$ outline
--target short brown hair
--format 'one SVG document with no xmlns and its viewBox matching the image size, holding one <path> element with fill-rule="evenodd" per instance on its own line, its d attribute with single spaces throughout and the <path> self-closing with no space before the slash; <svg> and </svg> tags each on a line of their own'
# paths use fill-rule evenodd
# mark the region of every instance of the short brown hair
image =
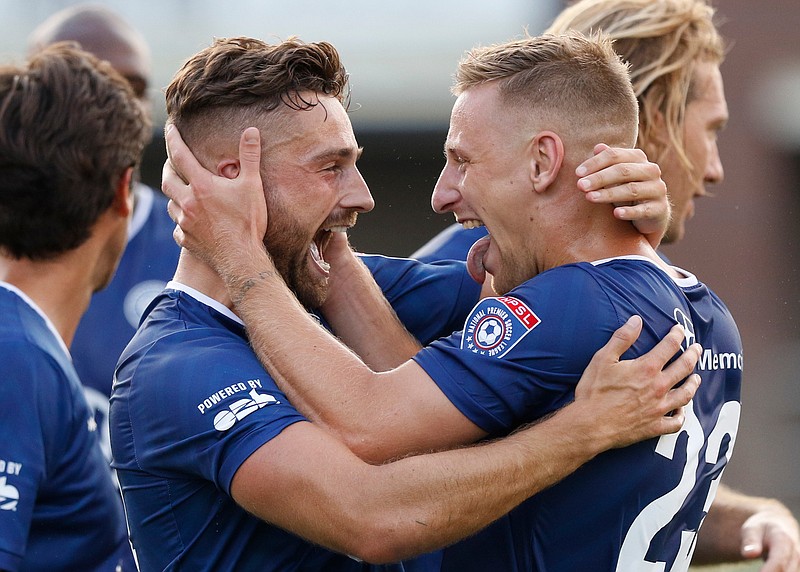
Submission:
<svg viewBox="0 0 800 572">
<path fill-rule="evenodd" d="M 637 125 L 637 107 L 626 66 L 614 51 L 610 41 L 602 36 L 587 37 L 578 32 L 561 35 L 547 34 L 535 37 L 527 37 L 502 44 L 473 48 L 459 63 L 452 92 L 457 95 L 471 87 L 497 80 L 501 100 L 521 108 L 529 107 L 539 115 L 555 118 L 559 124 L 568 127 L 575 135 L 596 141 L 605 140 L 608 144 L 634 145 Z"/>
<path fill-rule="evenodd" d="M 232 127 L 240 132 L 253 123 L 254 118 L 284 105 L 292 109 L 310 109 L 319 103 L 315 98 L 305 98 L 302 92 L 313 92 L 337 98 L 345 105 L 348 94 L 348 77 L 334 46 L 326 42 L 305 43 L 296 38 L 290 38 L 278 44 L 272 45 L 253 38 L 239 37 L 218 40 L 189 59 L 177 73 L 166 90 L 166 104 L 170 122 L 177 126 L 189 146 L 211 134 L 207 129 L 216 129 L 221 125 Z"/>
<path fill-rule="evenodd" d="M 563 33 L 571 29 L 585 33 L 600 31 L 612 38 L 615 50 L 630 65 L 632 81 L 640 109 L 639 146 L 650 145 L 657 155 L 651 158 L 657 162 L 670 145 L 674 148 L 686 168 L 691 170 L 691 165 L 685 153 L 682 129 L 685 109 L 693 96 L 693 80 L 695 63 L 699 61 L 723 62 L 725 47 L 714 21 L 714 9 L 704 0 L 582 0 L 566 8 L 548 29 L 548 33 Z M 656 113 L 661 114 L 665 120 L 669 141 L 661 141 L 652 136 Z"/>
<path fill-rule="evenodd" d="M 32 56 L 24 67 L 8 66 L 0 67 L 0 247 L 4 254 L 17 258 L 48 259 L 80 246 L 90 235 L 94 223 L 112 204 L 118 183 L 126 168 L 138 166 L 145 145 L 151 134 L 149 121 L 127 82 L 110 65 L 79 49 L 76 44 L 57 43 Z"/>
</svg>

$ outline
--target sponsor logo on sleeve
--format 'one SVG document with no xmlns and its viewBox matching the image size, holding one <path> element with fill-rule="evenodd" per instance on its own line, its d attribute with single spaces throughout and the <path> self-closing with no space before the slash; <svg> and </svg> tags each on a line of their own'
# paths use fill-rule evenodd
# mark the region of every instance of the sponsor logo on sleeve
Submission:
<svg viewBox="0 0 800 572">
<path fill-rule="evenodd" d="M 0 459 L 0 472 L 5 475 L 0 476 L 0 510 L 7 511 L 16 511 L 19 498 L 19 492 L 17 488 L 12 485 L 7 483 L 7 475 L 15 476 L 19 475 L 22 469 L 22 463 L 4 460 Z"/>
<path fill-rule="evenodd" d="M 243 382 L 239 382 L 232 384 L 213 393 L 196 406 L 199 412 L 204 415 L 217 405 L 233 397 L 238 398 L 231 403 L 225 403 L 225 407 L 214 415 L 213 422 L 215 429 L 221 432 L 227 431 L 239 421 L 256 411 L 270 405 L 275 405 L 281 403 L 274 396 L 259 391 L 262 387 L 261 381 L 257 378 Z"/>
<path fill-rule="evenodd" d="M 477 354 L 500 358 L 504 356 L 541 322 L 538 316 L 523 302 L 517 298 L 509 296 L 483 299 L 473 310 L 471 314 L 467 319 L 462 337 L 461 348 Z"/>
<path fill-rule="evenodd" d="M 680 308 L 675 308 L 673 313 L 676 323 L 682 326 L 684 330 L 684 341 L 681 346 L 682 350 L 685 351 L 693 344 L 697 341 L 695 335 L 695 329 L 690 317 L 683 312 Z"/>
<path fill-rule="evenodd" d="M 7 477 L 0 477 L 0 510 L 12 511 L 16 510 L 19 498 L 19 494 L 18 489 L 13 486 L 6 483 Z"/>
</svg>

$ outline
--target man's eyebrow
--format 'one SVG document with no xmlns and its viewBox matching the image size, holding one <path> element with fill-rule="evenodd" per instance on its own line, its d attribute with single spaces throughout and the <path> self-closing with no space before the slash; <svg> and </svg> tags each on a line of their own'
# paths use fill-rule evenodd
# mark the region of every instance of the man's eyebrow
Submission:
<svg viewBox="0 0 800 572">
<path fill-rule="evenodd" d="M 336 149 L 328 150 L 316 155 L 311 158 L 311 162 L 322 162 L 340 159 L 348 159 L 354 156 L 356 161 L 360 158 L 363 152 L 363 147 L 354 148 L 346 147 Z"/>
<path fill-rule="evenodd" d="M 443 153 L 445 158 L 449 155 L 457 156 L 461 154 L 461 153 L 457 144 L 453 142 L 447 141 L 443 147 Z"/>
</svg>

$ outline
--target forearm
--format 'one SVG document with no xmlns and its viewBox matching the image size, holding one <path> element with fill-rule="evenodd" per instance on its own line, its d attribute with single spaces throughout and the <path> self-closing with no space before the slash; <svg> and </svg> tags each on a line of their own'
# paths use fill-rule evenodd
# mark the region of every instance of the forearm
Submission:
<svg viewBox="0 0 800 572">
<path fill-rule="evenodd" d="M 260 360 L 295 407 L 308 418 L 334 435 L 358 455 L 371 462 L 380 463 L 399 456 L 471 442 L 482 435 L 472 435 L 470 440 L 442 442 L 442 431 L 411 434 L 408 430 L 408 402 L 396 393 L 392 393 L 380 377 L 387 374 L 373 372 L 356 355 L 313 320 L 288 289 L 266 253 L 262 251 L 249 260 L 239 260 L 228 270 L 220 270 L 239 315 L 246 324 L 251 345 Z M 280 332 L 275 330 L 275 323 L 281 324 Z"/>
<path fill-rule="evenodd" d="M 349 249 L 332 264 L 329 295 L 321 309 L 336 335 L 362 359 L 365 364 L 375 371 L 384 371 L 398 366 L 413 356 L 422 347 L 406 330 L 374 280 L 368 268 Z"/>
<path fill-rule="evenodd" d="M 375 468 L 365 489 L 355 492 L 353 500 L 341 502 L 360 507 L 348 525 L 357 539 L 367 533 L 379 543 L 362 556 L 371 561 L 388 562 L 436 549 L 468 536 L 483 528 L 531 496 L 561 480 L 600 451 L 588 432 L 580 430 L 589 411 L 581 412 L 581 406 L 572 403 L 554 416 L 504 439 L 480 446 L 409 458 Z M 350 546 L 349 551 L 364 550 L 364 546 Z"/>
</svg>

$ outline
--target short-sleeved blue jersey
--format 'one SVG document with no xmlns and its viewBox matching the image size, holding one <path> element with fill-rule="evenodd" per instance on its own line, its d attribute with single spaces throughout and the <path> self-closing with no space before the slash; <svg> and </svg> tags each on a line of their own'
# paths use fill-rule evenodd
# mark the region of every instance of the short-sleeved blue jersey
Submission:
<svg viewBox="0 0 800 572">
<path fill-rule="evenodd" d="M 96 427 L 65 345 L 51 323 L 29 298 L 12 286 L 2 282 L 0 289 L 0 412 L 0 569 L 51 572 L 94 571 L 135 570 L 118 494 L 111 478 L 111 472 L 100 450 Z"/>
<path fill-rule="evenodd" d="M 483 226 L 467 230 L 458 224 L 452 224 L 438 234 L 412 254 L 411 258 L 426 262 L 433 262 L 443 260 L 465 260 L 470 249 L 477 240 L 487 235 L 488 231 Z"/>
<path fill-rule="evenodd" d="M 142 312 L 149 303 L 164 287 L 174 274 L 180 251 L 172 236 L 174 224 L 167 212 L 167 200 L 161 193 L 139 183 L 135 188 L 135 208 L 129 227 L 128 242 L 113 279 L 107 287 L 93 295 L 89 307 L 80 322 L 71 345 L 71 352 L 78 375 L 86 390 L 86 395 L 100 429 L 101 443 L 105 454 L 110 460 L 110 450 L 108 442 L 108 403 L 115 366 L 121 353 L 136 331 Z"/>
<path fill-rule="evenodd" d="M 504 296 L 480 301 L 467 320 L 463 331 L 434 343 L 414 357 L 462 413 L 493 436 L 505 434 L 514 428 L 555 411 L 574 397 L 574 388 L 593 355 L 633 313 L 642 316 L 645 326 L 639 339 L 623 358 L 635 357 L 648 351 L 677 322 L 686 327 L 685 347 L 697 340 L 704 348 L 697 370 L 703 381 L 687 412 L 682 432 L 603 453 L 555 486 L 543 491 L 477 535 L 444 550 L 441 570 L 479 570 L 591 571 L 687 570 L 694 546 L 695 535 L 709 507 L 734 444 L 739 419 L 742 349 L 738 331 L 727 308 L 708 288 L 686 272 L 685 279 L 673 280 L 654 264 L 636 256 L 597 262 L 566 265 L 544 272 Z"/>
<path fill-rule="evenodd" d="M 406 328 L 423 346 L 462 328 L 465 318 L 479 298 L 481 286 L 468 275 L 465 262 L 452 260 L 426 263 L 411 259 L 361 254 L 361 259 L 371 271 L 376 282 Z"/>
<path fill-rule="evenodd" d="M 354 559 L 325 550 L 256 518 L 237 505 L 230 495 L 231 480 L 243 461 L 292 423 L 304 421 L 251 352 L 242 322 L 225 307 L 187 287 L 171 282 L 146 311 L 144 322 L 121 357 L 112 394 L 110 412 L 113 465 L 118 471 L 132 539 L 142 571 L 181 570 L 224 572 L 277 571 L 346 571 L 372 569 Z M 388 571 L 392 567 L 373 567 Z"/>
</svg>

